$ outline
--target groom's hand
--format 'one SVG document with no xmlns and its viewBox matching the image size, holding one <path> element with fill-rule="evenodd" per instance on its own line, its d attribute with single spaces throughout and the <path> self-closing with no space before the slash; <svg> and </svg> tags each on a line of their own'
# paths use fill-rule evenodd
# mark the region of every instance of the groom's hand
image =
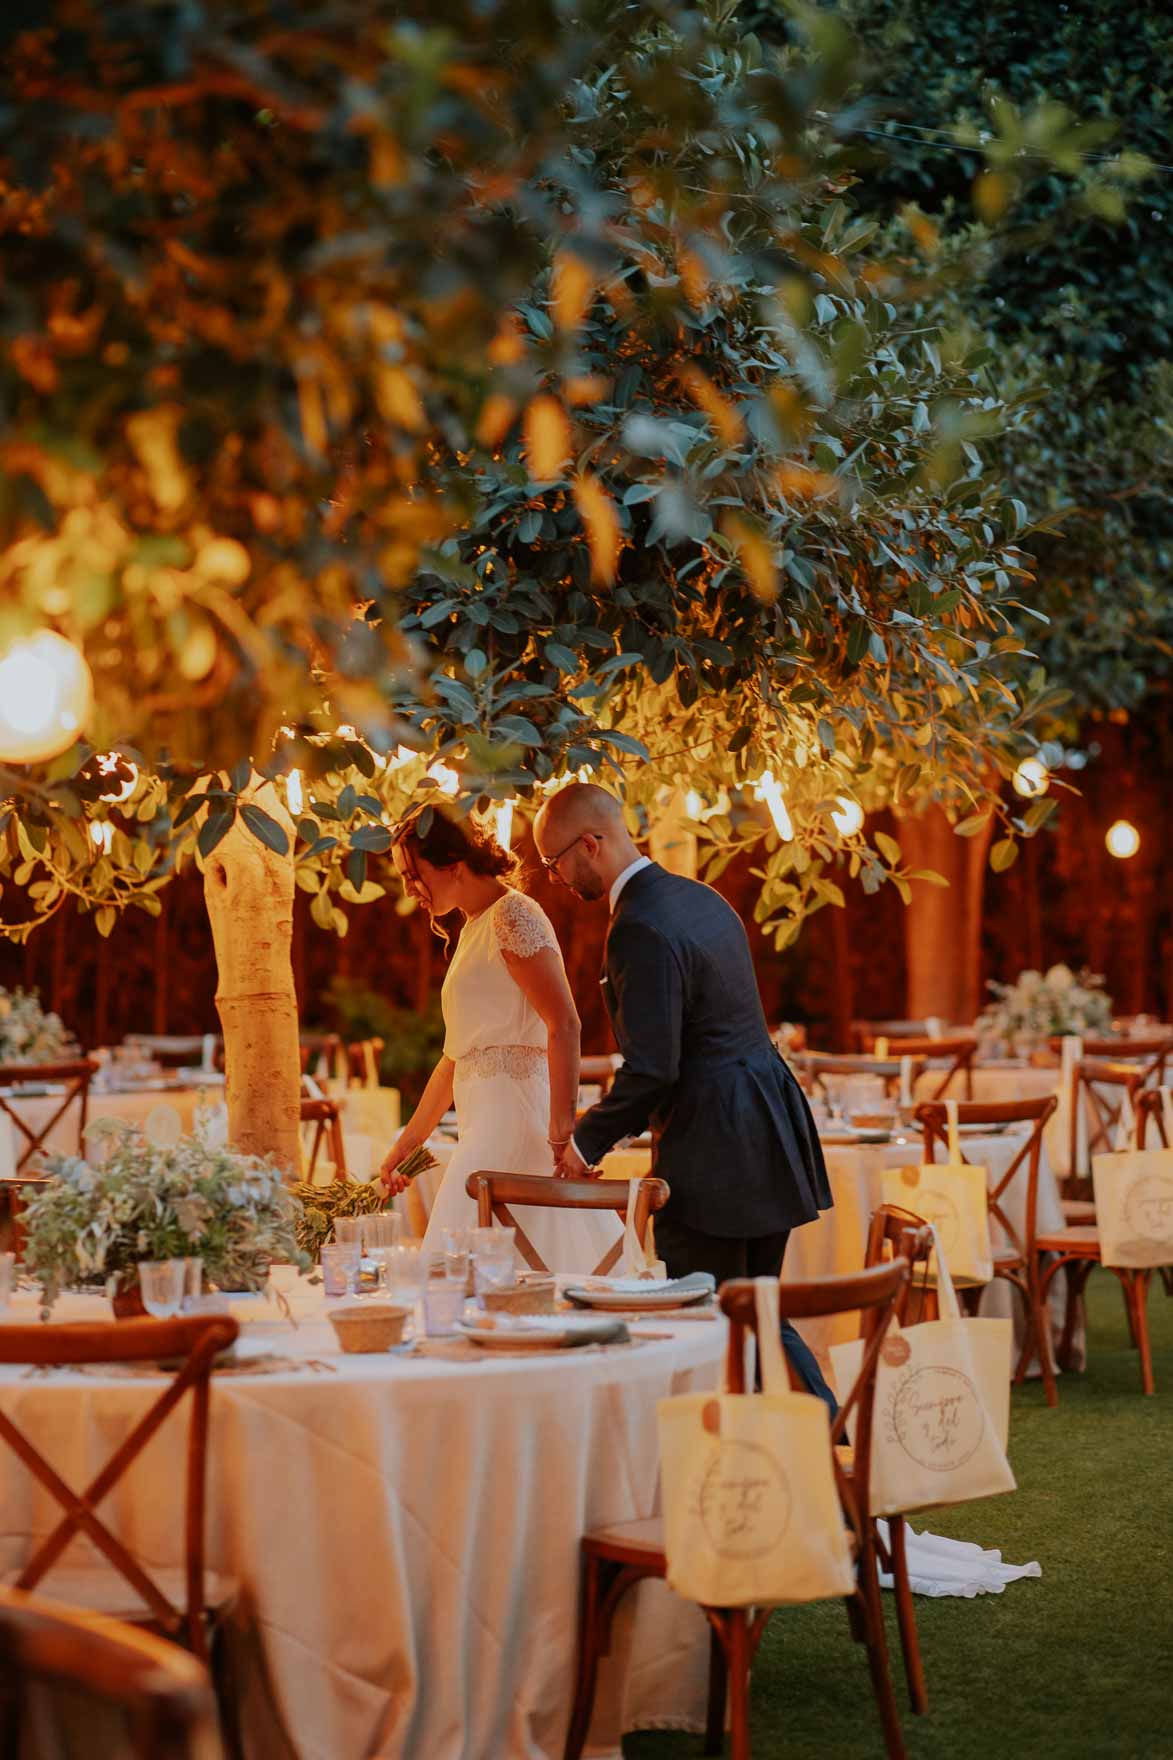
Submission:
<svg viewBox="0 0 1173 1760">
<path fill-rule="evenodd" d="M 555 1167 L 555 1176 L 566 1179 L 585 1179 L 593 1176 L 592 1170 L 578 1153 L 572 1140 L 563 1147 L 556 1160 Z"/>
</svg>

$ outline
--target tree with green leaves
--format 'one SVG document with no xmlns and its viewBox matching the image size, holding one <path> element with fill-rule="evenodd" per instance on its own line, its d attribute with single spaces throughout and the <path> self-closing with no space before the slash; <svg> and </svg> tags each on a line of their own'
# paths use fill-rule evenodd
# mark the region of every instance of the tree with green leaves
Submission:
<svg viewBox="0 0 1173 1760">
<path fill-rule="evenodd" d="M 570 22 L 552 5 L 402 8 L 329 0 L 287 19 L 239 0 L 180 6 L 78 4 L 44 29 L 9 13 L 0 27 L 12 97 L 0 120 L 5 276 L 0 286 L 0 522 L 5 586 L 0 651 L 50 626 L 85 654 L 95 690 L 83 737 L 51 762 L 0 770 L 4 933 L 21 936 L 72 897 L 106 930 L 124 905 L 156 912 L 158 889 L 189 860 L 201 865 L 215 929 L 235 1140 L 295 1157 L 294 994 L 286 978 L 292 885 L 312 891 L 314 921 L 344 933 L 346 905 L 377 895 L 367 864 L 388 847 L 388 823 L 420 787 L 450 787 L 468 804 L 533 799 L 546 782 L 585 766 L 622 779 L 635 811 L 682 786 L 708 802 L 713 865 L 765 839 L 761 917 L 782 946 L 811 907 L 838 899 L 834 863 L 906 890 L 911 874 L 896 845 L 835 826 L 843 804 L 948 792 L 976 811 L 1032 736 L 1041 690 L 1024 673 L 1012 615 L 1029 576 L 1017 541 L 1026 512 L 984 470 L 983 451 L 1018 419 L 981 377 L 971 349 L 908 317 L 899 268 L 867 254 L 874 230 L 847 201 L 852 172 L 835 115 L 851 73 L 842 36 L 814 14 L 803 57 L 774 56 L 741 35 L 729 8 L 587 6 Z"/>
</svg>

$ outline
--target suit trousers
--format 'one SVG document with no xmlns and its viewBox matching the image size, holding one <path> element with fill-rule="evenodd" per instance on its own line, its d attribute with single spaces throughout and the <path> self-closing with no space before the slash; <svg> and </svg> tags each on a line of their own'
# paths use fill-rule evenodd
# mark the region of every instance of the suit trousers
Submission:
<svg viewBox="0 0 1173 1760">
<path fill-rule="evenodd" d="M 662 1213 L 654 1219 L 655 1247 L 670 1277 L 681 1277 L 697 1272 L 709 1272 L 719 1285 L 734 1278 L 780 1277 L 790 1230 L 752 1238 L 715 1236 L 681 1223 Z M 838 1410 L 837 1402 L 820 1370 L 814 1354 L 790 1322 L 781 1323 L 782 1343 L 787 1357 L 805 1389 L 825 1401 L 834 1420 Z"/>
</svg>

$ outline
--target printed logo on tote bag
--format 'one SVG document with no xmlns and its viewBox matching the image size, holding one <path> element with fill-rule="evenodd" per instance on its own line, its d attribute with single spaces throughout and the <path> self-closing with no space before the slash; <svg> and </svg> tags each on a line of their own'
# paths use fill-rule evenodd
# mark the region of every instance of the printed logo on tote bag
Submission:
<svg viewBox="0 0 1173 1760">
<path fill-rule="evenodd" d="M 722 1440 L 697 1485 L 696 1510 L 709 1541 L 717 1555 L 731 1560 L 751 1560 L 765 1556 L 782 1542 L 790 1525 L 793 1500 L 788 1480 L 777 1458 L 762 1445 L 728 1437 Z"/>
<path fill-rule="evenodd" d="M 1126 1223 L 1142 1241 L 1159 1241 L 1173 1238 L 1173 1177 L 1159 1173 L 1140 1178 L 1130 1186 L 1123 1206 Z"/>
<path fill-rule="evenodd" d="M 918 1188 L 915 1205 L 917 1215 L 936 1228 L 941 1246 L 947 1257 L 957 1251 L 961 1237 L 961 1215 L 953 1198 L 939 1186 L 921 1186 L 921 1168 L 908 1167 L 901 1170 L 903 1182 L 910 1187 Z"/>
<path fill-rule="evenodd" d="M 973 1382 L 961 1369 L 945 1365 L 931 1365 L 914 1370 L 901 1380 L 890 1396 L 888 1419 L 892 1435 L 908 1457 L 920 1466 L 935 1472 L 951 1472 L 964 1465 L 977 1451 L 985 1430 L 984 1409 Z"/>
</svg>

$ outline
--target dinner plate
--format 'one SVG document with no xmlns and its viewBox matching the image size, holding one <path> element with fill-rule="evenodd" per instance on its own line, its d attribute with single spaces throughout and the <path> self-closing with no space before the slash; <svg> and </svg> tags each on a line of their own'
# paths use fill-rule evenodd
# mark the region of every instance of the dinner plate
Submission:
<svg viewBox="0 0 1173 1760">
<path fill-rule="evenodd" d="M 576 1306 L 604 1311 L 641 1312 L 658 1313 L 710 1300 L 715 1288 L 715 1281 L 711 1274 L 697 1273 L 680 1279 L 654 1280 L 618 1279 L 607 1287 L 592 1287 L 588 1284 L 568 1285 L 563 1291 L 565 1299 Z"/>
<path fill-rule="evenodd" d="M 579 1347 L 590 1344 L 605 1344 L 627 1342 L 630 1336 L 624 1322 L 616 1320 L 596 1320 L 583 1316 L 544 1317 L 540 1316 L 513 1317 L 494 1315 L 475 1321 L 458 1323 L 461 1335 L 480 1348 L 505 1352 L 544 1351 Z"/>
</svg>

